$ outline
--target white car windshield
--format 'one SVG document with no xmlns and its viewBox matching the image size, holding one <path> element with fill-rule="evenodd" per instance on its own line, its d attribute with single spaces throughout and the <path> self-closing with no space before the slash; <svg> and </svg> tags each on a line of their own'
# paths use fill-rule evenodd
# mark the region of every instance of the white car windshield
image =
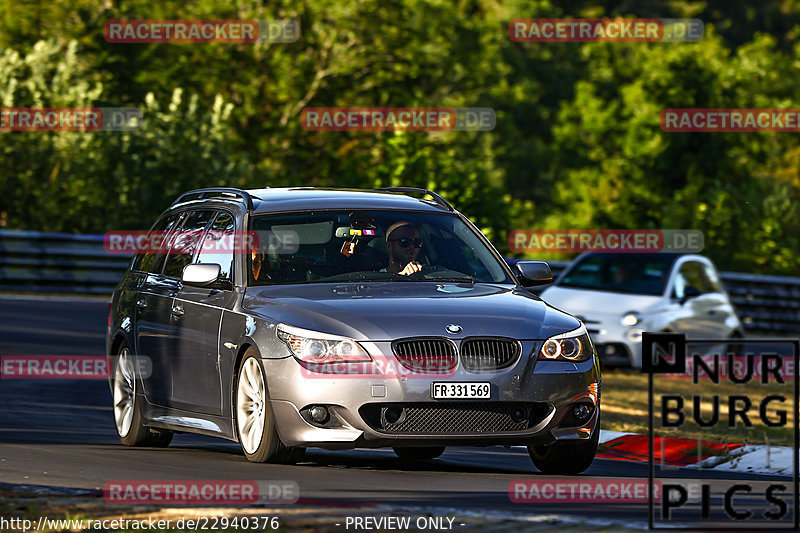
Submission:
<svg viewBox="0 0 800 533">
<path fill-rule="evenodd" d="M 579 259 L 566 275 L 557 282 L 558 286 L 651 295 L 663 295 L 675 256 L 671 254 L 591 254 Z"/>
</svg>

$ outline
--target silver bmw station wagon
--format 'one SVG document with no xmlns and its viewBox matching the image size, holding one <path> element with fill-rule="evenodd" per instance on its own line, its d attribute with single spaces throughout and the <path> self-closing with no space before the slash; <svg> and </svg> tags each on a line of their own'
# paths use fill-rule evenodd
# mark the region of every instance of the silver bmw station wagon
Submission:
<svg viewBox="0 0 800 533">
<path fill-rule="evenodd" d="M 137 255 L 114 293 L 108 315 L 107 348 L 116 363 L 110 381 L 117 432 L 127 446 L 167 446 L 176 432 L 198 433 L 237 441 L 250 462 L 298 462 L 307 447 L 334 449 L 391 447 L 403 461 L 428 460 L 441 456 L 447 446 L 525 445 L 535 466 L 545 473 L 572 474 L 586 470 L 595 457 L 600 425 L 600 369 L 593 343 L 581 321 L 546 304 L 525 288 L 553 281 L 548 264 L 521 260 L 512 270 L 479 230 L 440 196 L 424 189 L 335 190 L 311 188 L 271 188 L 256 190 L 213 188 L 183 193 L 149 230 L 157 244 Z"/>
</svg>

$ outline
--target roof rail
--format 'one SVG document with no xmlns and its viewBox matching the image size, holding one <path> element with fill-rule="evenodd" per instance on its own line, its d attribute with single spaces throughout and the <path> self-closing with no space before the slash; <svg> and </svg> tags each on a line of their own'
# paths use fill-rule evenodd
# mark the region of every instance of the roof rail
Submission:
<svg viewBox="0 0 800 533">
<path fill-rule="evenodd" d="M 453 207 L 440 195 L 427 189 L 414 187 L 384 187 L 375 189 L 373 190 L 379 191 L 403 193 L 423 193 L 431 196 L 439 206 L 443 207 L 450 211 L 455 211 Z"/>
<path fill-rule="evenodd" d="M 190 201 L 187 197 L 196 196 L 198 197 L 192 199 L 199 199 L 210 198 L 213 193 L 223 197 L 228 196 L 238 197 L 242 199 L 250 212 L 254 209 L 252 196 L 247 191 L 235 188 L 221 187 L 216 187 L 214 188 L 207 188 L 194 190 L 184 193 L 171 204 L 174 205 L 183 201 Z"/>
</svg>

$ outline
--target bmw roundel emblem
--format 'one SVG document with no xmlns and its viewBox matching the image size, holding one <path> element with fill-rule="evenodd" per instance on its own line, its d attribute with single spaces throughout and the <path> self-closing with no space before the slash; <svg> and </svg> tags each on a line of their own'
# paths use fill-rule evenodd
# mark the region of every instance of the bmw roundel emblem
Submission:
<svg viewBox="0 0 800 533">
<path fill-rule="evenodd" d="M 461 332 L 462 331 L 462 327 L 456 324 L 450 324 L 446 326 L 446 328 L 447 332 L 453 334 L 457 334 Z"/>
</svg>

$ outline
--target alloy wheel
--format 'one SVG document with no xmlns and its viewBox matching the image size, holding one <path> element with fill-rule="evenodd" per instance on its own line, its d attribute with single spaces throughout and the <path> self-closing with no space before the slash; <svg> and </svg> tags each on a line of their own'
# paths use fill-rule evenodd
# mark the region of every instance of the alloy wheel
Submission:
<svg viewBox="0 0 800 533">
<path fill-rule="evenodd" d="M 241 443 L 245 451 L 249 454 L 254 454 L 260 446 L 265 425 L 266 403 L 266 397 L 263 373 L 257 360 L 251 357 L 245 360 L 239 372 L 237 391 L 237 422 Z"/>
<path fill-rule="evenodd" d="M 135 390 L 134 368 L 133 361 L 130 351 L 127 347 L 119 352 L 115 369 L 113 397 L 114 405 L 114 414 L 117 430 L 120 437 L 126 437 L 130 431 L 134 414 Z"/>
</svg>

